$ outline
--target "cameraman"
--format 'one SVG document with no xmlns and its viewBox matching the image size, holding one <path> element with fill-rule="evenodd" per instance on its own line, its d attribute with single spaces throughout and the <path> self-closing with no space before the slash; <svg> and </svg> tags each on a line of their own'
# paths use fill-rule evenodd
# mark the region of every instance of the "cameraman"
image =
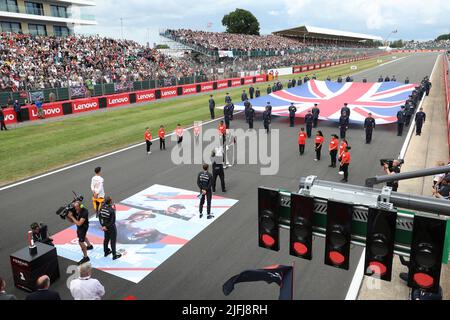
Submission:
<svg viewBox="0 0 450 320">
<path fill-rule="evenodd" d="M 400 172 L 400 168 L 401 164 L 399 160 L 395 160 L 392 162 L 392 166 L 388 166 L 390 165 L 387 163 L 384 164 L 384 169 L 387 175 L 392 175 L 401 173 Z M 392 191 L 397 192 L 399 186 L 398 181 L 395 181 L 387 183 L 387 186 L 392 188 Z"/>
<path fill-rule="evenodd" d="M 116 227 L 116 211 L 111 198 L 109 196 L 105 198 L 104 207 L 103 205 L 101 209 L 99 215 L 99 220 L 101 225 L 104 232 L 104 256 L 107 257 L 111 252 L 113 256 L 113 260 L 119 259 L 122 255 L 116 253 L 117 228 Z M 108 246 L 111 241 L 111 250 Z"/>
<path fill-rule="evenodd" d="M 52 246 L 54 246 L 53 243 L 53 239 L 49 238 L 48 235 L 48 226 L 42 223 L 38 223 L 34 222 L 36 223 L 31 224 L 31 227 L 33 239 L 34 242 L 38 242 Z"/>
<path fill-rule="evenodd" d="M 93 247 L 87 238 L 86 235 L 89 228 L 89 211 L 78 201 L 73 202 L 73 211 L 70 211 L 67 217 L 68 220 L 73 223 L 77 226 L 77 235 L 79 240 L 79 244 L 83 253 L 83 258 L 78 263 L 78 265 L 84 264 L 90 260 L 87 254 L 87 250 L 93 250 Z"/>
</svg>

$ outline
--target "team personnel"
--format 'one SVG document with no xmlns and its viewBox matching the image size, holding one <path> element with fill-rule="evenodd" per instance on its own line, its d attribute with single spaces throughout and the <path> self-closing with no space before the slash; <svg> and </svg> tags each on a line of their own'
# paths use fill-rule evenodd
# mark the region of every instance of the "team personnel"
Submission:
<svg viewBox="0 0 450 320">
<path fill-rule="evenodd" d="M 270 102 L 267 102 L 266 108 L 268 109 L 270 117 L 272 114 L 272 107 Z"/>
<path fill-rule="evenodd" d="M 94 211 L 96 212 L 96 216 L 98 216 L 98 213 L 104 201 L 105 194 L 104 187 L 104 180 L 102 176 L 101 175 L 101 167 L 96 167 L 94 171 L 95 172 L 95 176 L 91 179 L 91 189 L 93 196 L 92 198 Z"/>
<path fill-rule="evenodd" d="M 426 115 L 423 111 L 423 108 L 420 108 L 419 112 L 417 112 L 415 117 L 416 127 L 416 135 L 420 136 L 422 131 L 423 124 L 424 124 L 426 119 Z"/>
<path fill-rule="evenodd" d="M 255 116 L 255 111 L 251 105 L 250 106 L 250 107 L 248 111 L 248 119 L 249 129 L 253 129 L 253 125 Z"/>
<path fill-rule="evenodd" d="M 226 128 L 227 129 L 231 128 L 230 127 L 231 113 L 232 115 L 231 107 L 231 103 L 228 103 L 224 108 L 224 117 Z"/>
<path fill-rule="evenodd" d="M 341 160 L 346 148 L 347 148 L 348 144 L 348 143 L 346 139 L 343 139 L 341 142 L 340 146 L 339 147 L 339 161 L 341 161 Z"/>
<path fill-rule="evenodd" d="M 384 82 L 384 79 L 382 75 L 381 74 L 378 80 L 379 83 Z"/>
<path fill-rule="evenodd" d="M 223 164 L 224 162 L 224 158 L 222 154 L 220 153 L 223 153 L 224 148 L 219 147 L 212 151 L 212 155 L 211 160 L 213 166 L 212 189 L 212 190 L 215 194 L 216 190 L 216 185 L 217 177 L 221 178 L 220 179 L 221 184 L 222 192 L 226 193 L 225 183 L 224 172 L 224 168 Z"/>
<path fill-rule="evenodd" d="M 289 108 L 290 127 L 294 127 L 295 123 L 295 117 L 297 110 L 297 109 L 294 105 L 294 103 L 291 103 L 291 106 Z"/>
<path fill-rule="evenodd" d="M 257 98 L 261 96 L 261 92 L 259 88 L 256 88 L 255 95 L 256 99 Z"/>
<path fill-rule="evenodd" d="M 344 111 L 341 116 L 339 120 L 340 137 L 341 139 L 345 139 L 346 137 L 346 132 L 348 128 L 349 123 L 349 119 L 345 111 Z"/>
<path fill-rule="evenodd" d="M 213 99 L 213 95 L 210 95 L 209 103 L 209 107 L 211 118 L 211 119 L 215 119 L 215 100 Z"/>
<path fill-rule="evenodd" d="M 312 134 L 313 122 L 313 115 L 311 110 L 310 109 L 305 117 L 305 120 L 307 135 L 308 138 L 311 138 Z"/>
<path fill-rule="evenodd" d="M 321 154 L 322 148 L 324 141 L 324 137 L 322 131 L 318 131 L 315 138 L 315 145 L 316 157 L 314 161 L 320 161 L 321 159 Z"/>
<path fill-rule="evenodd" d="M 366 144 L 370 144 L 372 140 L 372 134 L 376 124 L 375 121 L 375 119 L 373 118 L 371 113 L 369 113 L 367 118 L 365 119 L 364 126 L 366 134 Z"/>
<path fill-rule="evenodd" d="M 337 83 L 342 83 L 343 81 L 343 79 L 341 75 L 339 75 L 337 79 Z"/>
<path fill-rule="evenodd" d="M 225 100 L 225 104 L 230 104 L 232 101 L 231 96 L 230 98 L 229 93 L 226 93 Z"/>
<path fill-rule="evenodd" d="M 165 130 L 163 125 L 161 125 L 159 131 L 158 130 L 158 135 L 160 142 L 160 150 L 166 150 L 165 139 Z"/>
<path fill-rule="evenodd" d="M 351 156 L 349 150 L 352 149 L 348 146 L 347 146 L 342 156 L 340 166 L 341 166 L 340 171 L 344 176 L 344 178 L 340 181 L 346 183 L 348 182 L 348 175 L 349 175 L 348 171 L 351 160 Z"/>
<path fill-rule="evenodd" d="M 7 130 L 7 128 L 5 124 L 5 116 L 3 111 L 1 107 L 0 109 L 0 123 L 1 131 L 6 130 Z"/>
<path fill-rule="evenodd" d="M 16 118 L 18 123 L 22 122 L 21 107 L 20 102 L 19 104 L 18 100 L 15 100 L 13 106 L 13 108 L 16 114 Z"/>
<path fill-rule="evenodd" d="M 248 98 L 247 94 L 245 90 L 243 90 L 243 92 L 241 96 L 242 103 L 243 102 L 245 101 L 249 99 Z"/>
<path fill-rule="evenodd" d="M 219 134 L 222 138 L 222 145 L 225 146 L 226 140 L 226 127 L 224 123 L 224 121 L 220 121 L 220 123 L 218 127 Z"/>
<path fill-rule="evenodd" d="M 411 122 L 412 117 L 414 114 L 415 108 L 411 105 L 408 104 L 408 107 L 405 106 L 406 117 L 405 118 L 405 126 L 409 127 L 409 126 Z"/>
<path fill-rule="evenodd" d="M 234 109 L 235 107 L 233 103 L 231 101 L 230 103 L 230 120 L 233 121 L 234 115 Z"/>
<path fill-rule="evenodd" d="M 269 84 L 266 91 L 268 95 L 272 93 L 272 89 L 270 85 Z"/>
<path fill-rule="evenodd" d="M 199 208 L 200 218 L 204 217 L 203 216 L 203 209 L 206 198 L 207 206 L 207 219 L 215 218 L 211 213 L 212 188 L 212 182 L 213 178 L 211 174 L 208 170 L 210 165 L 204 163 L 203 167 L 203 171 L 198 174 L 197 185 L 200 188 L 201 196 Z"/>
<path fill-rule="evenodd" d="M 250 86 L 249 91 L 250 99 L 253 99 L 254 97 L 255 90 L 253 86 Z"/>
<path fill-rule="evenodd" d="M 426 77 L 424 82 L 425 86 L 426 97 L 427 96 L 429 96 L 431 88 L 432 88 L 432 84 L 429 80 L 428 77 Z"/>
<path fill-rule="evenodd" d="M 331 161 L 331 165 L 328 167 L 335 168 L 336 168 L 337 158 L 339 146 L 339 140 L 337 135 L 333 134 L 329 145 L 329 149 Z"/>
<path fill-rule="evenodd" d="M 105 203 L 101 210 L 99 214 L 99 221 L 101 225 L 104 232 L 104 240 L 103 244 L 104 248 L 104 256 L 106 257 L 112 253 L 113 260 L 119 259 L 122 255 L 116 252 L 117 229 L 116 226 L 116 211 L 113 205 L 111 197 L 105 197 Z M 109 243 L 111 243 L 111 249 L 109 249 Z"/>
<path fill-rule="evenodd" d="M 244 112 L 246 120 L 247 124 L 248 122 L 248 111 L 251 105 L 251 103 L 247 100 L 249 99 L 245 100 L 244 105 Z"/>
<path fill-rule="evenodd" d="M 300 155 L 302 155 L 304 154 L 307 137 L 307 134 L 305 133 L 305 129 L 302 127 L 300 132 L 299 133 L 298 137 L 299 151 Z"/>
<path fill-rule="evenodd" d="M 145 131 L 144 138 L 145 138 L 147 154 L 151 154 L 151 152 L 152 138 L 151 132 L 149 131 L 149 127 L 147 127 Z"/>
<path fill-rule="evenodd" d="M 266 107 L 266 109 L 263 114 L 263 119 L 264 127 L 268 135 L 269 131 L 270 133 L 270 129 L 271 117 L 270 112 L 268 107 Z"/>
<path fill-rule="evenodd" d="M 77 235 L 80 247 L 83 253 L 83 257 L 78 263 L 78 265 L 84 264 L 90 260 L 87 253 L 88 250 L 94 250 L 92 245 L 86 236 L 89 228 L 89 213 L 87 209 L 78 201 L 73 204 L 74 212 L 69 212 L 67 218 L 70 222 L 74 223 L 77 227 Z"/>
<path fill-rule="evenodd" d="M 320 113 L 320 109 L 319 109 L 317 104 L 315 104 L 311 111 L 313 116 L 313 128 L 317 128 L 318 125 L 318 121 Z"/>
<path fill-rule="evenodd" d="M 409 84 L 410 82 L 409 77 L 406 77 L 405 82 L 405 84 Z"/>
<path fill-rule="evenodd" d="M 181 145 L 182 141 L 183 141 L 183 137 L 184 131 L 182 126 L 180 125 L 182 124 L 178 124 L 175 131 L 177 138 L 177 144 L 180 145 Z"/>
<path fill-rule="evenodd" d="M 398 132 L 397 136 L 402 136 L 403 132 L 403 130 L 406 118 L 406 113 L 405 108 L 406 107 L 402 106 L 400 111 L 398 111 L 397 116 L 397 126 Z"/>
<path fill-rule="evenodd" d="M 199 144 L 200 140 L 200 135 L 201 129 L 200 125 L 196 122 L 195 121 L 193 129 L 195 141 L 196 144 Z"/>
<path fill-rule="evenodd" d="M 350 117 L 351 111 L 349 107 L 348 108 L 348 103 L 344 103 L 344 105 L 341 109 L 341 115 L 345 114 L 343 113 L 345 112 L 349 119 Z"/>
</svg>

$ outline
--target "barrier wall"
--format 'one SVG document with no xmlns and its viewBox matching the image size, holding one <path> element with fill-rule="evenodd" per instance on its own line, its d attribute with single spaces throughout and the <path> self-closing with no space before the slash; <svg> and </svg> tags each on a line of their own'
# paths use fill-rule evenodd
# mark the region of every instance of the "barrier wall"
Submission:
<svg viewBox="0 0 450 320">
<path fill-rule="evenodd" d="M 443 61 L 444 65 L 444 74 L 445 84 L 446 104 L 447 117 L 448 131 L 448 137 L 449 151 L 450 149 L 450 92 L 449 71 L 449 65 L 450 61 L 445 54 Z M 449 155 L 449 160 L 450 158 L 450 153 Z"/>
<path fill-rule="evenodd" d="M 54 103 L 48 103 L 43 105 L 43 110 L 46 118 L 86 112 L 103 108 L 111 108 L 125 105 L 176 97 L 211 91 L 237 87 L 257 83 L 262 83 L 267 81 L 268 75 L 262 75 L 228 79 L 191 84 L 145 90 L 102 96 L 72 100 L 62 101 Z M 373 58 L 372 55 L 367 57 L 330 61 L 302 66 L 296 66 L 289 68 L 282 68 L 283 74 L 290 70 L 290 74 L 296 74 L 311 70 L 316 70 L 332 66 Z M 37 109 L 34 105 L 22 107 L 21 113 L 23 121 L 33 121 L 38 120 Z M 17 123 L 16 114 L 12 108 L 5 108 L 4 111 L 6 124 Z"/>
</svg>

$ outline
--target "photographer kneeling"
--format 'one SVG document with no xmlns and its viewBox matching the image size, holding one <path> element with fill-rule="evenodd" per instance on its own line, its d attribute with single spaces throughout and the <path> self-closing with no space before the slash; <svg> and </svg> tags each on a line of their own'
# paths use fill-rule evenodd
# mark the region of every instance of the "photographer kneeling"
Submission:
<svg viewBox="0 0 450 320">
<path fill-rule="evenodd" d="M 38 242 L 52 246 L 54 246 L 52 238 L 48 237 L 48 226 L 42 223 L 38 223 L 34 222 L 36 223 L 31 224 L 31 227 L 33 239 L 34 242 Z"/>
<path fill-rule="evenodd" d="M 398 160 L 393 160 L 391 166 L 387 163 L 384 164 L 384 169 L 387 175 L 392 175 L 401 173 L 400 172 L 400 167 L 402 163 Z M 397 192 L 399 186 L 398 181 L 395 181 L 387 183 L 387 186 L 392 188 L 392 191 Z"/>
<path fill-rule="evenodd" d="M 89 211 L 78 201 L 73 202 L 73 211 L 70 211 L 66 218 L 77 226 L 77 235 L 79 240 L 79 244 L 83 253 L 83 258 L 77 263 L 80 265 L 89 261 L 90 260 L 87 254 L 87 250 L 93 250 L 93 247 L 86 236 L 89 228 Z"/>
</svg>

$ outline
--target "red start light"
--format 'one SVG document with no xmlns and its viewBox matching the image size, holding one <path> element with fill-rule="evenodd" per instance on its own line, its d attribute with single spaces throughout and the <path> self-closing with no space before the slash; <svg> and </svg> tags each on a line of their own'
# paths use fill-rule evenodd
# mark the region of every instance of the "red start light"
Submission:
<svg viewBox="0 0 450 320">
<path fill-rule="evenodd" d="M 340 253 L 335 251 L 331 251 L 329 254 L 329 258 L 332 262 L 333 264 L 338 266 L 343 264 L 345 261 L 345 257 Z"/>
<path fill-rule="evenodd" d="M 368 267 L 374 274 L 374 275 L 383 276 L 387 271 L 387 267 L 383 264 L 379 262 L 371 262 Z"/>
<path fill-rule="evenodd" d="M 414 273 L 413 279 L 420 287 L 425 288 L 431 288 L 434 284 L 434 279 L 430 276 L 424 273 L 416 273 L 415 275 Z"/>
<path fill-rule="evenodd" d="M 264 244 L 266 247 L 270 247 L 274 246 L 275 242 L 275 239 L 271 236 L 267 234 L 263 234 L 262 236 L 262 240 Z"/>
<path fill-rule="evenodd" d="M 294 249 L 297 254 L 302 256 L 308 253 L 308 249 L 307 246 L 302 243 L 296 242 L 294 244 Z"/>
</svg>

